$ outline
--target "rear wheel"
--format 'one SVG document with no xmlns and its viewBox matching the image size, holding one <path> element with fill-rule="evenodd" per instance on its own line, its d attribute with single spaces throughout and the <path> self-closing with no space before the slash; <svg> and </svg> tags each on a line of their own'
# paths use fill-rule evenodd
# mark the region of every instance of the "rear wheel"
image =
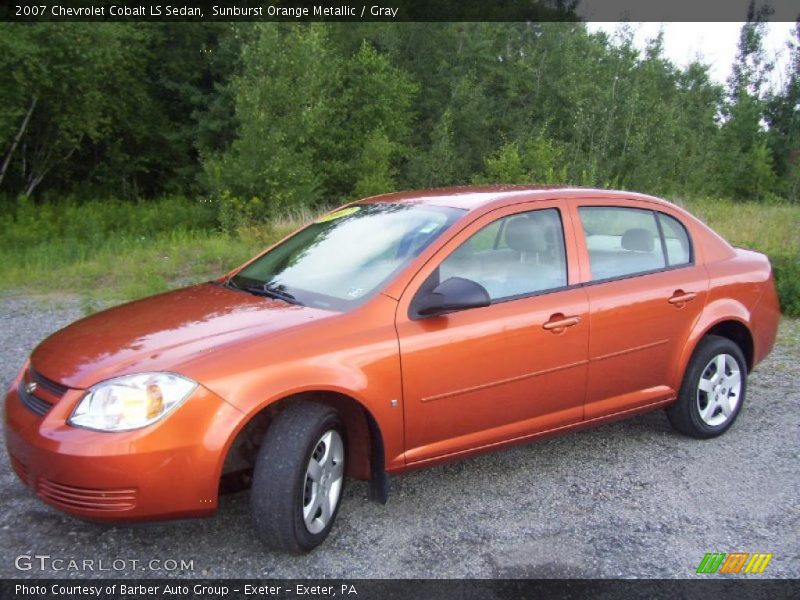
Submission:
<svg viewBox="0 0 800 600">
<path fill-rule="evenodd" d="M 698 345 L 686 371 L 677 402 L 666 409 L 667 415 L 672 425 L 683 434 L 699 438 L 710 438 L 724 433 L 734 422 L 742 407 L 746 392 L 747 365 L 742 351 L 732 340 L 718 336 L 708 335 Z"/>
<path fill-rule="evenodd" d="M 346 451 L 344 430 L 338 414 L 330 407 L 312 402 L 302 401 L 290 405 L 277 416 L 267 431 L 255 465 L 251 495 L 251 507 L 253 523 L 258 536 L 269 548 L 295 553 L 308 552 L 322 542 L 328 535 L 337 515 L 345 481 Z"/>
</svg>

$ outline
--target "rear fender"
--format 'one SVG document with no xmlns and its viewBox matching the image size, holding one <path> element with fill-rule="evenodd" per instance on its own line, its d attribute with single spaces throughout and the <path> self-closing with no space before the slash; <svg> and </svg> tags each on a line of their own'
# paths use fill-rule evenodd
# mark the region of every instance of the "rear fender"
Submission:
<svg viewBox="0 0 800 600">
<path fill-rule="evenodd" d="M 744 304 L 729 298 L 722 298 L 713 301 L 706 305 L 688 339 L 680 359 L 678 372 L 676 374 L 672 389 L 679 390 L 685 372 L 698 344 L 713 327 L 725 321 L 737 321 L 751 331 L 751 312 Z"/>
</svg>

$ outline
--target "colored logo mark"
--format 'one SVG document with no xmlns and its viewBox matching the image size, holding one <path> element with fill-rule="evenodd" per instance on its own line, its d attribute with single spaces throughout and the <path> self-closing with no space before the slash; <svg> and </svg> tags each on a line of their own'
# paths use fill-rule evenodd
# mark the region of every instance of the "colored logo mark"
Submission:
<svg viewBox="0 0 800 600">
<path fill-rule="evenodd" d="M 740 552 L 738 553 L 706 553 L 696 570 L 697 573 L 710 574 L 716 573 L 723 574 L 736 574 L 740 573 L 751 574 L 756 574 L 763 573 L 773 557 L 773 553 L 750 553 Z"/>
</svg>

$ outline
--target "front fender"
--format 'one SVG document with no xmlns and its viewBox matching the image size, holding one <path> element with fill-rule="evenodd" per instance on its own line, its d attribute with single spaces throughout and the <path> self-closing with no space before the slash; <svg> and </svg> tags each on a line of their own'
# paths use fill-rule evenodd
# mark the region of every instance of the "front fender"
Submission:
<svg viewBox="0 0 800 600">
<path fill-rule="evenodd" d="M 404 466 L 402 429 L 403 425 L 399 368 L 393 359 L 388 358 L 382 361 L 371 361 L 367 369 L 357 369 L 345 364 L 318 364 L 319 360 L 277 364 L 238 375 L 235 387 L 227 387 L 225 399 L 243 413 L 243 418 L 229 437 L 229 445 L 239 433 L 256 415 L 287 398 L 302 395 L 332 393 L 347 397 L 359 404 L 375 422 L 383 441 L 385 468 L 390 471 Z M 372 349 L 373 360 L 377 353 Z"/>
</svg>

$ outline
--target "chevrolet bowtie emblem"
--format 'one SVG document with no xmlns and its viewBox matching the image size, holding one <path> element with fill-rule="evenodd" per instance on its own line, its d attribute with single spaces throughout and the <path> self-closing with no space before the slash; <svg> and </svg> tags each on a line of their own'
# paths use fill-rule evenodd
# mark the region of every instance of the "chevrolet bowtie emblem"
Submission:
<svg viewBox="0 0 800 600">
<path fill-rule="evenodd" d="M 36 382 L 31 382 L 27 384 L 26 383 L 25 390 L 28 394 L 32 394 L 36 390 L 38 386 Z"/>
</svg>

